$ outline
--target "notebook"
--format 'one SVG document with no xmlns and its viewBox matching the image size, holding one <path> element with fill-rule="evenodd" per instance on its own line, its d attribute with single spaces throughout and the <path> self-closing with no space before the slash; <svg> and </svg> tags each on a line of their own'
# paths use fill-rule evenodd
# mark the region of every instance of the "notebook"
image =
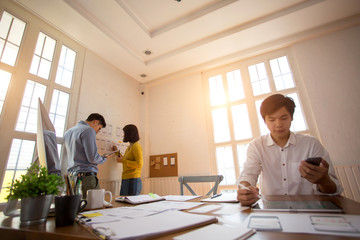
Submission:
<svg viewBox="0 0 360 240">
<path fill-rule="evenodd" d="M 154 202 L 159 201 L 166 200 L 165 198 L 160 196 L 156 194 L 151 193 L 147 195 L 125 196 L 126 197 L 117 197 L 116 196 L 115 201 L 120 202 L 124 202 L 136 205 L 136 204 L 140 204 Z"/>
</svg>

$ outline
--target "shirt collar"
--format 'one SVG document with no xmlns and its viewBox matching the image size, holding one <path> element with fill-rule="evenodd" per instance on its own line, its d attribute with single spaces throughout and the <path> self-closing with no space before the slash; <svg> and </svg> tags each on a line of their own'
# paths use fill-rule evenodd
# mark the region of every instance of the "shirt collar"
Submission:
<svg viewBox="0 0 360 240">
<path fill-rule="evenodd" d="M 285 148 L 289 146 L 290 144 L 294 145 L 296 144 L 296 140 L 295 135 L 294 133 L 290 131 L 290 135 L 288 140 L 284 147 Z M 272 138 L 270 132 L 268 135 L 267 133 L 266 141 L 266 145 L 269 147 L 273 145 L 277 145 L 276 144 Z"/>
<path fill-rule="evenodd" d="M 86 125 L 90 126 L 89 125 L 86 121 L 82 120 L 81 119 L 78 123 L 79 124 Z"/>
</svg>

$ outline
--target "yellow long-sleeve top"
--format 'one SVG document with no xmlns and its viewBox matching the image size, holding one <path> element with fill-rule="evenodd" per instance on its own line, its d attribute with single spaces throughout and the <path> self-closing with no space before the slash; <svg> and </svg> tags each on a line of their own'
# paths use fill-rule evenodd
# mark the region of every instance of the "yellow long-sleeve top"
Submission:
<svg viewBox="0 0 360 240">
<path fill-rule="evenodd" d="M 139 178 L 141 177 L 141 171 L 143 164 L 143 153 L 142 148 L 139 142 L 135 142 L 134 144 L 129 146 L 126 150 L 124 155 L 122 159 L 123 167 L 122 179 Z"/>
</svg>

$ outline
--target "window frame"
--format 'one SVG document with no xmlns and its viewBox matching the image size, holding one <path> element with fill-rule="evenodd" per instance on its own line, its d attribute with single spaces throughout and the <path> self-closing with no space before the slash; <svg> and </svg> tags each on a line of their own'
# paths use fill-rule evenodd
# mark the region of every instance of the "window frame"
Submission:
<svg viewBox="0 0 360 240">
<path fill-rule="evenodd" d="M 54 89 L 65 92 L 70 95 L 64 129 L 66 129 L 76 123 L 76 115 L 83 67 L 86 49 L 83 46 L 26 10 L 17 4 L 10 1 L 0 2 L 0 17 L 2 17 L 4 11 L 25 22 L 26 24 L 24 33 L 16 61 L 14 66 L 0 62 L 0 69 L 11 73 L 12 74 L 9 86 L 0 118 L 0 137 L 2 141 L 0 148 L 1 155 L 0 158 L 0 186 L 2 187 L 13 138 L 36 141 L 36 133 L 30 133 L 15 130 L 27 80 L 31 80 L 46 86 L 46 91 L 44 101 L 45 108 L 49 113 Z M 53 59 L 48 79 L 44 79 L 30 73 L 30 67 L 40 31 L 56 40 Z M 55 82 L 56 74 L 60 57 L 61 49 L 63 45 L 71 49 L 76 52 L 76 59 L 74 65 L 74 71 L 72 84 L 70 88 L 65 87 Z M 58 142 L 62 142 L 63 138 L 58 136 Z"/>
<path fill-rule="evenodd" d="M 238 160 L 237 144 L 248 144 L 253 140 L 261 135 L 260 130 L 255 102 L 263 99 L 275 93 L 283 93 L 281 94 L 295 93 L 298 95 L 303 115 L 306 123 L 307 129 L 303 131 L 298 131 L 298 133 L 308 134 L 319 138 L 318 130 L 308 99 L 306 92 L 303 86 L 303 82 L 297 68 L 295 59 L 292 57 L 291 48 L 285 48 L 257 56 L 241 60 L 237 62 L 222 66 L 202 73 L 204 96 L 204 100 L 206 107 L 206 117 L 210 155 L 211 174 L 218 174 L 216 155 L 216 147 L 231 146 L 233 155 L 236 179 L 240 176 L 240 168 Z M 281 57 L 286 56 L 288 60 L 289 66 L 292 72 L 293 78 L 295 84 L 294 88 L 277 91 L 270 67 L 270 60 Z M 239 140 L 235 140 L 234 135 L 234 127 L 232 121 L 231 105 L 247 104 L 247 105 L 252 134 L 252 138 Z M 264 61 L 270 87 L 270 93 L 254 96 L 251 84 L 250 75 L 247 67 Z M 227 111 L 231 140 L 227 142 L 215 143 L 214 138 L 214 130 L 212 118 L 212 109 L 226 107 Z M 240 68 L 240 72 L 243 83 L 245 99 L 229 102 L 226 73 Z M 211 106 L 210 99 L 209 78 L 217 75 L 221 75 L 223 79 L 224 90 L 227 97 L 225 104 L 215 106 Z M 220 190 L 229 189 L 237 189 L 236 184 L 232 185 L 226 185 L 222 184 L 218 186 Z"/>
</svg>

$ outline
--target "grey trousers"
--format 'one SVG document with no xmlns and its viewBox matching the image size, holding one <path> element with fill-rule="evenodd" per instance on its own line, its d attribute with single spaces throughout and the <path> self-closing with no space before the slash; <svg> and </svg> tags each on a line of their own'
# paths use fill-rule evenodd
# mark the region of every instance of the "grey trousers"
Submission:
<svg viewBox="0 0 360 240">
<path fill-rule="evenodd" d="M 97 177 L 93 175 L 94 176 L 85 176 L 81 177 L 82 179 L 82 198 L 85 199 L 87 198 L 87 190 L 94 189 L 100 189 L 99 182 L 98 184 L 98 179 Z"/>
</svg>

